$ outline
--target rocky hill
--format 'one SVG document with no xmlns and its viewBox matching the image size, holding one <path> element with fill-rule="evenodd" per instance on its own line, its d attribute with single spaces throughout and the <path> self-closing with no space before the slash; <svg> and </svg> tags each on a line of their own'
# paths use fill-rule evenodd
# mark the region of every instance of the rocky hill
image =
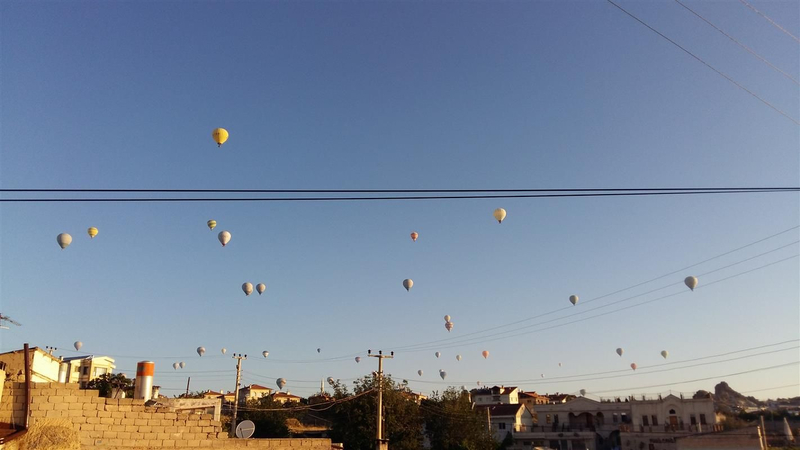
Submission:
<svg viewBox="0 0 800 450">
<path fill-rule="evenodd" d="M 723 412 L 731 412 L 747 408 L 756 407 L 763 407 L 767 404 L 751 396 L 745 396 L 730 387 L 727 383 L 723 381 L 716 385 L 714 391 L 714 398 L 717 409 Z"/>
</svg>

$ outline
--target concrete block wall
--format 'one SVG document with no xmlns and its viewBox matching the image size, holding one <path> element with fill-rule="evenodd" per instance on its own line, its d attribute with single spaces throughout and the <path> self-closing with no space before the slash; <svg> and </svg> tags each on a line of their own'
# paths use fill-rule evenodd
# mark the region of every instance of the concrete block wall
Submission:
<svg viewBox="0 0 800 450">
<path fill-rule="evenodd" d="M 37 420 L 55 418 L 67 418 L 80 436 L 81 448 L 89 450 L 146 449 L 181 448 L 185 450 L 259 448 L 278 450 L 302 448 L 331 449 L 330 439 L 230 439 L 219 421 L 214 421 L 212 415 L 180 413 L 170 408 L 145 407 L 143 400 L 101 398 L 97 390 L 80 390 L 75 383 L 33 383 L 30 413 L 31 426 Z M 0 422 L 22 424 L 24 420 L 24 383 L 6 382 L 0 402 Z"/>
</svg>

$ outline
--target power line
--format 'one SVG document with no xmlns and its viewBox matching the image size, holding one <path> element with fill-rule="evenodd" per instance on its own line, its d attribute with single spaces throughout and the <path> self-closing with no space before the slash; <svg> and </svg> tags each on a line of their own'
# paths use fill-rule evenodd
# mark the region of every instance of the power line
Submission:
<svg viewBox="0 0 800 450">
<path fill-rule="evenodd" d="M 742 85 L 732 78 L 705 61 L 701 58 L 665 35 L 643 21 L 633 14 L 623 8 L 612 0 L 606 0 L 611 4 L 635 20 L 680 49 L 739 88 L 743 90 L 777 112 L 790 120 L 797 125 L 800 125 L 800 121 L 792 117 L 755 93 Z"/>
<path fill-rule="evenodd" d="M 337 193 L 341 194 L 346 193 L 372 194 L 378 193 L 495 193 L 514 192 L 518 193 L 577 192 L 657 192 L 680 191 L 716 191 L 797 189 L 797 187 L 784 186 L 782 187 L 679 187 L 657 188 L 552 188 L 486 189 L 108 189 L 86 188 L 1 188 L 0 192 L 13 193 L 279 193 L 283 194 L 296 193 L 322 193 L 326 194 Z"/>
<path fill-rule="evenodd" d="M 785 388 L 794 387 L 800 386 L 800 383 L 797 383 L 793 384 L 780 386 L 776 386 L 754 390 L 740 392 L 743 394 L 747 394 L 756 392 L 760 392 Z"/>
<path fill-rule="evenodd" d="M 778 24 L 772 19 L 762 12 L 757 9 L 753 6 L 744 0 L 739 1 L 750 9 L 758 14 L 768 21 L 775 27 L 789 36 L 799 43 L 800 43 L 800 39 L 789 32 Z"/>
<path fill-rule="evenodd" d="M 737 40 L 732 36 L 721 29 L 679 0 L 675 0 L 678 4 L 696 16 L 715 29 L 728 38 L 740 47 L 747 51 L 772 68 L 793 82 L 797 85 L 800 85 L 798 81 L 789 74 L 772 64 L 762 56 Z"/>
<path fill-rule="evenodd" d="M 253 197 L 171 197 L 155 198 L 151 197 L 123 198 L 0 198 L 0 203 L 123 203 L 140 202 L 144 203 L 207 202 L 317 202 L 340 201 L 383 201 L 442 200 L 497 199 L 550 198 L 610 197 L 668 196 L 681 195 L 739 194 L 754 193 L 769 193 L 800 192 L 800 187 L 791 188 L 761 189 L 713 190 L 693 191 L 645 192 L 562 193 L 558 194 L 549 194 L 463 195 L 371 196 L 348 197 Z"/>
</svg>

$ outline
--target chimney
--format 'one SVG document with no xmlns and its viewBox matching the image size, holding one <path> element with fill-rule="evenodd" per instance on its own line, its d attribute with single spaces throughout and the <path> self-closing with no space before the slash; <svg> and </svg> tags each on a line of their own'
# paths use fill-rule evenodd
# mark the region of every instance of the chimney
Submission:
<svg viewBox="0 0 800 450">
<path fill-rule="evenodd" d="M 141 361 L 137 363 L 137 369 L 136 373 L 134 397 L 136 399 L 142 399 L 146 401 L 150 400 L 153 390 L 154 362 L 148 361 Z"/>
<path fill-rule="evenodd" d="M 152 394 L 151 398 L 154 399 L 158 399 L 160 391 L 160 386 L 153 386 L 152 389 Z"/>
</svg>

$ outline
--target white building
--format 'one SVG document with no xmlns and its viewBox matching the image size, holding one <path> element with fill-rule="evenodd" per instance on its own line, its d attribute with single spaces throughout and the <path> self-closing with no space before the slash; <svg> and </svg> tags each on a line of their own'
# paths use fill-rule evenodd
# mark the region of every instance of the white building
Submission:
<svg viewBox="0 0 800 450">
<path fill-rule="evenodd" d="M 505 404 L 519 404 L 519 391 L 517 387 L 494 386 L 490 388 L 472 389 L 470 392 L 472 401 L 476 406 Z"/>
<path fill-rule="evenodd" d="M 496 441 L 502 441 L 509 434 L 513 435 L 533 425 L 533 416 L 530 410 L 524 404 L 500 404 L 496 405 L 489 405 L 476 408 L 488 411 L 488 419 Z"/>
</svg>

